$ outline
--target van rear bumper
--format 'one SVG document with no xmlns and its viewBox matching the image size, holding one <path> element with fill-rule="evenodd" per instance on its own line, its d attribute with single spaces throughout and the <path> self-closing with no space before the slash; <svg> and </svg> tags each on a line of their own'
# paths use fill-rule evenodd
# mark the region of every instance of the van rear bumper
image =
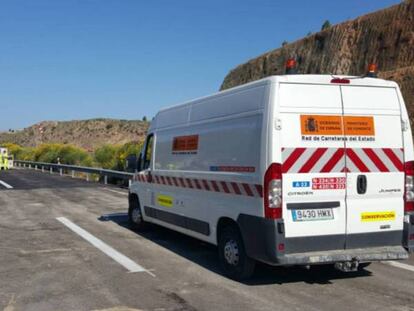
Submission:
<svg viewBox="0 0 414 311">
<path fill-rule="evenodd" d="M 276 264 L 283 265 L 301 265 L 324 264 L 339 262 L 353 261 L 366 262 L 392 260 L 402 260 L 408 258 L 408 252 L 401 246 L 389 246 L 387 247 L 380 247 L 356 249 L 336 250 L 317 252 L 298 253 L 294 254 L 288 254 L 277 256 Z"/>
<path fill-rule="evenodd" d="M 337 235 L 295 238 L 285 238 L 283 222 L 255 216 L 241 214 L 237 221 L 239 225 L 245 246 L 246 252 L 248 256 L 257 260 L 263 262 L 273 265 L 298 265 L 327 264 L 336 262 L 355 261 L 365 262 L 372 261 L 393 260 L 408 259 L 408 254 L 404 247 L 403 237 L 408 233 L 404 231 L 395 231 L 350 235 L 346 237 Z M 346 244 L 348 248 L 343 248 Z"/>
</svg>

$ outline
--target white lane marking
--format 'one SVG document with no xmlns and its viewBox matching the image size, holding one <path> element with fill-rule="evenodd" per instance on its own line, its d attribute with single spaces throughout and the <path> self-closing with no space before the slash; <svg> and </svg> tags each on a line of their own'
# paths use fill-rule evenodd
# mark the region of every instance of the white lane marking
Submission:
<svg viewBox="0 0 414 311">
<path fill-rule="evenodd" d="M 64 217 L 58 217 L 56 219 L 77 234 L 97 248 L 117 262 L 123 266 L 130 272 L 145 272 L 149 274 L 155 278 L 155 275 L 130 259 L 102 241 Z"/>
<path fill-rule="evenodd" d="M 395 267 L 403 269 L 414 272 L 414 266 L 402 263 L 395 261 L 383 261 L 382 263 Z"/>
<path fill-rule="evenodd" d="M 105 190 L 115 193 L 123 195 L 127 195 L 129 193 L 126 191 L 124 192 L 108 188 L 105 188 Z"/>
<path fill-rule="evenodd" d="M 13 187 L 5 182 L 1 180 L 0 179 L 0 184 L 4 186 L 5 188 L 9 189 L 13 189 Z"/>
</svg>

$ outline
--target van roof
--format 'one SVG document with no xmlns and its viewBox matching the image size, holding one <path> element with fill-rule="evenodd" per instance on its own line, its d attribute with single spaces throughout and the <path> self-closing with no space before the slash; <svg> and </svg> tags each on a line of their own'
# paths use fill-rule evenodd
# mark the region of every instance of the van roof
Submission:
<svg viewBox="0 0 414 311">
<path fill-rule="evenodd" d="M 279 82 L 292 83 L 296 83 L 300 84 L 304 83 L 309 84 L 331 84 L 331 80 L 334 78 L 349 79 L 351 83 L 348 85 L 361 86 L 392 87 L 397 87 L 396 83 L 392 81 L 375 78 L 357 76 L 337 75 L 333 75 L 299 74 L 295 74 L 293 75 L 275 75 L 251 82 L 205 96 L 193 99 L 180 104 L 174 105 L 161 109 L 154 118 L 149 130 L 155 126 L 157 116 L 161 113 L 174 109 L 183 108 L 194 103 L 212 98 L 218 96 L 228 95 L 229 94 L 266 84 Z"/>
<path fill-rule="evenodd" d="M 173 105 L 159 110 L 161 112 L 174 108 L 187 105 L 193 102 L 202 100 L 216 95 L 230 93 L 238 90 L 278 81 L 281 82 L 281 81 L 291 83 L 303 83 L 326 84 L 330 84 L 333 78 L 346 78 L 351 80 L 350 85 L 367 86 L 392 87 L 398 86 L 394 81 L 386 80 L 378 78 L 373 78 L 357 76 L 337 75 L 331 75 L 301 74 L 296 74 L 294 75 L 274 75 L 250 82 L 208 95 L 193 99 L 180 104 Z"/>
<path fill-rule="evenodd" d="M 359 76 L 335 75 L 303 75 L 292 75 L 272 76 L 267 79 L 275 80 L 274 79 L 291 83 L 304 83 L 327 84 L 331 84 L 331 80 L 334 78 L 349 79 L 350 81 L 350 85 L 367 86 L 390 87 L 395 87 L 397 84 L 393 81 L 386 80 L 378 78 L 374 78 Z"/>
</svg>

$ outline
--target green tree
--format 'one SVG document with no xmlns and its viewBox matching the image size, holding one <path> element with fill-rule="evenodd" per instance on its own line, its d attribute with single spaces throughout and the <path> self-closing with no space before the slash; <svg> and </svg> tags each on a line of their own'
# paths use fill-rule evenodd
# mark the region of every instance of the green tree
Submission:
<svg viewBox="0 0 414 311">
<path fill-rule="evenodd" d="M 327 29 L 331 27 L 332 26 L 329 20 L 325 20 L 325 21 L 322 26 L 321 29 L 322 31 Z"/>
</svg>

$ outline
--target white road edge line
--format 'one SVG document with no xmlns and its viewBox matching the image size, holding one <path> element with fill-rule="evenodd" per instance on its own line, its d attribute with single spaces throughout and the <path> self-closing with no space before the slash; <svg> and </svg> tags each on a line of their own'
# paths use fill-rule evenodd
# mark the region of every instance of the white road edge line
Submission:
<svg viewBox="0 0 414 311">
<path fill-rule="evenodd" d="M 395 267 L 403 269 L 414 272 L 414 266 L 402 263 L 395 261 L 384 261 L 381 263 L 386 264 Z"/>
<path fill-rule="evenodd" d="M 149 274 L 155 278 L 155 275 L 130 259 L 102 241 L 94 236 L 88 232 L 64 217 L 57 217 L 56 219 L 77 234 L 97 248 L 111 258 L 127 269 L 130 273 L 139 272 L 145 272 Z"/>
<path fill-rule="evenodd" d="M 9 189 L 13 189 L 13 187 L 5 182 L 1 180 L 0 179 L 0 184 L 4 186 L 5 188 Z"/>
</svg>

